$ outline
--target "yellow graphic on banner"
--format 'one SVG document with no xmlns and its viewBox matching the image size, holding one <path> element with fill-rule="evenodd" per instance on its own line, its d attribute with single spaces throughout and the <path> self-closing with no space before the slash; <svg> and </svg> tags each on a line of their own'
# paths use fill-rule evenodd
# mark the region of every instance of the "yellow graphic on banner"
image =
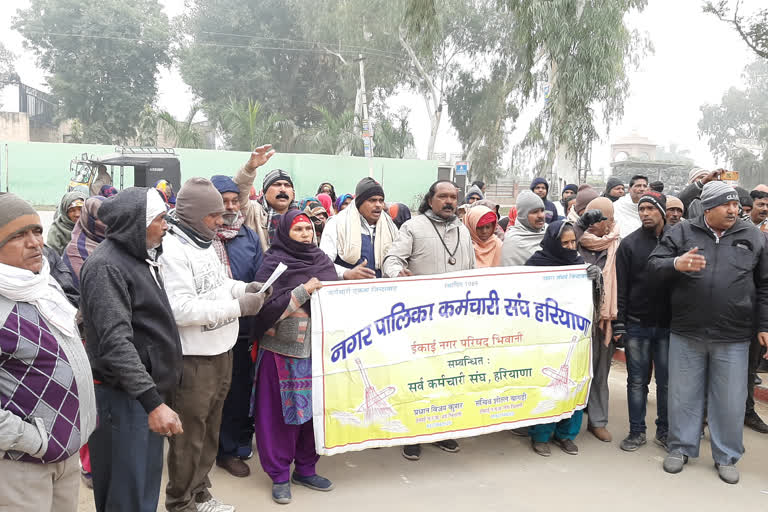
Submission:
<svg viewBox="0 0 768 512">
<path fill-rule="evenodd" d="M 508 267 L 403 279 L 329 283 L 312 298 L 313 388 L 313 417 L 318 454 L 331 454 L 374 447 L 410 444 L 471 436 L 566 418 L 586 405 L 591 375 L 592 288 L 583 266 L 563 267 Z"/>
</svg>

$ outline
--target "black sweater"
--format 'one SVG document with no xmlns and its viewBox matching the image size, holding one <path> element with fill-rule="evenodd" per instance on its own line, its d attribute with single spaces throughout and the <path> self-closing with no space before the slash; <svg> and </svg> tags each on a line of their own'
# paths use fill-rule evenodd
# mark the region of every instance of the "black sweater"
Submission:
<svg viewBox="0 0 768 512">
<path fill-rule="evenodd" d="M 180 381 L 182 366 L 182 351 L 177 327 L 158 269 L 153 269 L 148 262 L 150 258 L 146 246 L 146 188 L 129 188 L 104 201 L 99 211 L 99 217 L 108 227 L 106 238 L 86 260 L 81 273 L 81 309 L 84 319 L 86 346 L 95 380 L 126 392 L 139 400 L 147 413 L 169 399 Z"/>
<path fill-rule="evenodd" d="M 638 323 L 644 327 L 669 327 L 670 317 L 670 310 L 667 287 L 662 280 L 653 276 L 649 270 L 648 259 L 660 240 L 669 228 L 665 226 L 661 236 L 657 238 L 655 232 L 641 228 L 636 230 L 621 241 L 616 257 L 617 291 L 617 324 Z"/>
</svg>

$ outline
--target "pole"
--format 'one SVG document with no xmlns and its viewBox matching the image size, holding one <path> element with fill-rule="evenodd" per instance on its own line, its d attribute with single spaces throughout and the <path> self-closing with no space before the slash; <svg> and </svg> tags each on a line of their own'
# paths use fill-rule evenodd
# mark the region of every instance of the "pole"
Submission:
<svg viewBox="0 0 768 512">
<path fill-rule="evenodd" d="M 372 163 L 373 152 L 370 121 L 368 115 L 367 101 L 365 81 L 365 60 L 362 54 L 359 54 L 358 58 L 360 73 L 361 94 L 362 114 L 362 136 L 364 144 L 364 149 L 365 155 L 368 161 L 369 171 L 369 177 L 373 178 L 373 161 Z"/>
</svg>

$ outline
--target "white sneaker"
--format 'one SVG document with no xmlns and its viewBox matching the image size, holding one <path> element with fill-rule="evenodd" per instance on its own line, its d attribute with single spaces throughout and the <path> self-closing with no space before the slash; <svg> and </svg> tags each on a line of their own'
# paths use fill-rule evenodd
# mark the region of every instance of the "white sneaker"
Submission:
<svg viewBox="0 0 768 512">
<path fill-rule="evenodd" d="M 217 500 L 213 498 L 205 502 L 201 503 L 196 503 L 196 507 L 198 512 L 235 512 L 235 507 L 231 505 L 224 504 Z"/>
</svg>

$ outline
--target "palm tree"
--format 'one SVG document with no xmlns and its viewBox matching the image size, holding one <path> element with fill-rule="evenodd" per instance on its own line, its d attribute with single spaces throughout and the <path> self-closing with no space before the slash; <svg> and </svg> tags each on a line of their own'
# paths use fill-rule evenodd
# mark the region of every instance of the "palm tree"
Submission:
<svg viewBox="0 0 768 512">
<path fill-rule="evenodd" d="M 356 125 L 356 114 L 352 111 L 346 111 L 337 116 L 321 106 L 313 106 L 314 110 L 320 114 L 321 119 L 314 130 L 308 135 L 310 148 L 317 153 L 336 155 L 347 153 L 359 155 L 363 154 L 363 141 Z"/>
<path fill-rule="evenodd" d="M 269 143 L 273 144 L 284 135 L 288 138 L 292 131 L 288 122 L 279 115 L 270 113 L 257 101 L 248 99 L 245 103 L 232 99 L 223 116 L 223 124 L 228 136 L 229 144 L 233 150 L 251 151 L 256 147 Z M 280 148 L 285 152 L 285 148 Z"/>
<path fill-rule="evenodd" d="M 200 111 L 200 105 L 195 104 L 191 108 L 185 120 L 181 121 L 176 120 L 168 111 L 159 111 L 158 116 L 160 127 L 163 134 L 169 141 L 173 141 L 173 146 L 179 148 L 201 148 L 204 142 L 202 134 L 193 124 L 195 115 Z"/>
<path fill-rule="evenodd" d="M 374 136 L 375 148 L 374 152 L 375 156 L 389 158 L 404 158 L 407 150 L 414 147 L 414 138 L 409 126 L 407 116 L 407 112 L 402 112 L 391 117 L 386 117 L 375 125 L 375 131 Z"/>
</svg>

